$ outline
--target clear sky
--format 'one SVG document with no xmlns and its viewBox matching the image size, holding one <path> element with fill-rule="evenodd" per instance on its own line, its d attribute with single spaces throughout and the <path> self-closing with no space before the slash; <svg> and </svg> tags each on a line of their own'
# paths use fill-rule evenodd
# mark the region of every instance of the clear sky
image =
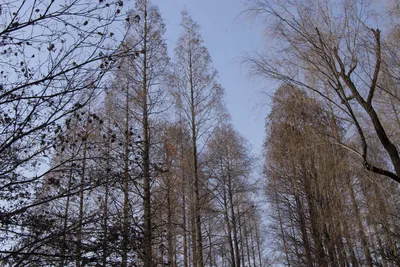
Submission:
<svg viewBox="0 0 400 267">
<path fill-rule="evenodd" d="M 264 40 L 263 33 L 263 27 L 258 23 L 254 23 L 243 15 L 239 15 L 245 10 L 245 0 L 151 0 L 159 7 L 167 29 L 166 38 L 171 57 L 176 41 L 182 30 L 180 26 L 181 16 L 181 9 L 186 8 L 196 22 L 200 25 L 203 38 L 213 60 L 214 66 L 219 72 L 219 81 L 225 89 L 226 95 L 225 99 L 235 128 L 251 142 L 253 152 L 257 155 L 261 152 L 264 134 L 264 119 L 269 109 L 265 104 L 269 102 L 268 96 L 258 93 L 262 90 L 272 91 L 266 85 L 249 79 L 245 70 L 239 62 L 242 55 L 253 50 L 262 48 Z"/>
</svg>

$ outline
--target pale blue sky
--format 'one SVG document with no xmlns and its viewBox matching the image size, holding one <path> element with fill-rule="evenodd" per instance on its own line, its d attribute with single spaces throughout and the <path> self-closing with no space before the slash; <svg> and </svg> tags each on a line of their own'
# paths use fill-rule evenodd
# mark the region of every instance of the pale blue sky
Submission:
<svg viewBox="0 0 400 267">
<path fill-rule="evenodd" d="M 269 108 L 259 106 L 270 101 L 268 97 L 259 93 L 266 85 L 250 80 L 247 76 L 246 71 L 239 62 L 241 57 L 246 53 L 258 48 L 262 48 L 264 40 L 263 33 L 263 27 L 258 23 L 254 23 L 240 14 L 245 10 L 244 0 L 152 0 L 159 7 L 167 29 L 166 38 L 171 57 L 177 39 L 181 32 L 180 24 L 181 18 L 181 9 L 186 8 L 196 22 L 200 25 L 203 38 L 213 60 L 214 66 L 219 71 L 219 81 L 225 89 L 226 95 L 225 99 L 235 127 L 241 134 L 249 140 L 256 155 L 261 153 L 264 134 L 264 120 Z"/>
</svg>

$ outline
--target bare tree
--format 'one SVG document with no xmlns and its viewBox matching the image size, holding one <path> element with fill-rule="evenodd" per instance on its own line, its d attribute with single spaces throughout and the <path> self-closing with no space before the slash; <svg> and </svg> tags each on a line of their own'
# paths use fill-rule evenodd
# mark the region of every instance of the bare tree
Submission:
<svg viewBox="0 0 400 267">
<path fill-rule="evenodd" d="M 191 131 L 193 171 L 193 199 L 195 235 L 196 249 L 194 259 L 196 266 L 200 267 L 204 267 L 201 223 L 200 188 L 199 176 L 200 170 L 198 159 L 201 149 L 209 135 L 209 131 L 215 124 L 219 118 L 217 114 L 219 109 L 222 105 L 221 98 L 223 94 L 223 90 L 220 85 L 216 82 L 217 72 L 211 67 L 211 58 L 207 50 L 203 45 L 203 41 L 199 31 L 199 25 L 193 21 L 186 11 L 182 11 L 182 21 L 183 33 L 179 39 L 175 51 L 175 72 L 172 79 L 172 84 L 179 108 L 182 110 L 182 117 L 184 121 L 189 127 Z"/>
<path fill-rule="evenodd" d="M 42 0 L 40 1 L 2 1 L 0 8 L 1 15 L 0 29 L 2 56 L 0 63 L 1 68 L 0 93 L 0 164 L 1 168 L 0 181 L 0 200 L 5 203 L 0 209 L 0 219 L 4 227 L 1 228 L 3 255 L 10 255 L 15 240 L 22 236 L 22 228 L 18 228 L 24 220 L 24 216 L 30 209 L 61 197 L 67 197 L 71 192 L 65 192 L 39 200 L 31 200 L 34 195 L 33 188 L 37 187 L 49 171 L 49 156 L 60 143 L 64 118 L 86 105 L 95 96 L 99 94 L 105 77 L 114 64 L 116 58 L 122 55 L 119 49 L 120 40 L 124 38 L 123 31 L 114 31 L 127 17 L 122 13 L 124 1 L 98 1 L 76 0 L 63 3 Z M 89 97 L 78 99 L 78 92 L 90 91 Z M 70 160 L 70 159 L 50 167 L 54 170 Z M 14 226 L 12 235 L 7 225 Z"/>
<path fill-rule="evenodd" d="M 152 182 L 157 171 L 154 169 L 155 163 L 152 158 L 155 153 L 156 137 L 158 129 L 156 125 L 160 117 L 164 114 L 166 109 L 162 104 L 165 104 L 166 94 L 165 86 L 169 63 L 169 58 L 167 52 L 167 47 L 164 39 L 165 27 L 159 9 L 148 0 L 137 0 L 136 7 L 130 14 L 128 42 L 126 44 L 129 49 L 137 51 L 129 60 L 124 63 L 122 71 L 129 82 L 127 90 L 132 92 L 132 102 L 130 105 L 130 115 L 141 129 L 140 140 L 140 144 L 137 148 L 142 158 L 142 160 L 138 167 L 140 168 L 143 180 L 142 181 L 143 211 L 144 224 L 143 229 L 144 244 L 143 261 L 145 266 L 152 266 L 152 246 L 153 232 L 151 202 L 152 202 L 151 191 Z"/>
<path fill-rule="evenodd" d="M 223 214 L 230 251 L 231 259 L 230 257 L 231 266 L 235 266 L 239 267 L 243 264 L 240 260 L 239 241 L 239 232 L 238 215 L 236 210 L 241 200 L 237 198 L 239 194 L 249 195 L 251 187 L 249 180 L 252 167 L 252 159 L 248 150 L 249 145 L 247 144 L 245 139 L 236 132 L 230 124 L 223 124 L 215 129 L 211 138 L 207 146 L 207 166 L 206 170 L 208 178 L 214 180 L 213 186 L 210 190 L 218 201 L 215 205 L 217 207 L 222 205 L 221 209 Z"/>
<path fill-rule="evenodd" d="M 249 2 L 250 6 L 248 11 L 264 19 L 268 24 L 268 34 L 272 39 L 270 53 L 257 53 L 246 60 L 254 74 L 282 81 L 306 88 L 333 104 L 334 109 L 337 116 L 348 122 L 348 127 L 358 134 L 358 145 L 354 146 L 340 140 L 335 140 L 338 144 L 346 147 L 361 158 L 366 169 L 372 172 L 383 175 L 400 183 L 400 158 L 396 141 L 390 131 L 390 127 L 385 126 L 382 120 L 383 115 L 375 104 L 381 93 L 398 103 L 398 95 L 385 82 L 385 77 L 390 77 L 395 80 L 399 78 L 396 72 L 397 52 L 393 52 L 392 46 L 387 42 L 389 34 L 384 35 L 374 22 L 379 18 L 374 11 L 372 6 L 365 2 L 350 1 L 343 1 L 338 4 L 334 1 L 303 1 L 255 0 Z M 374 130 L 373 137 L 377 138 L 386 154 L 391 166 L 387 167 L 374 161 L 370 148 L 373 142 L 366 132 L 370 124 Z"/>
</svg>

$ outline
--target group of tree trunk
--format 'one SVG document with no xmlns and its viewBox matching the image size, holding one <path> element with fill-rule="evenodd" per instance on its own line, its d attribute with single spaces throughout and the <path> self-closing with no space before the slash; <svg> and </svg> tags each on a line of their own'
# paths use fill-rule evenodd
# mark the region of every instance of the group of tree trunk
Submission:
<svg viewBox="0 0 400 267">
<path fill-rule="evenodd" d="M 204 46 L 199 27 L 186 11 L 182 12 L 182 34 L 177 42 L 173 62 L 168 55 L 164 35 L 166 30 L 158 7 L 146 0 L 139 0 L 122 16 L 122 11 L 128 3 L 121 1 L 98 1 L 91 6 L 91 1 L 80 0 L 64 5 L 50 1 L 36 1 L 31 7 L 26 1 L 17 6 L 13 1 L 1 6 L 0 12 L 8 16 L 7 28 L 2 32 L 4 51 L 22 59 L 16 64 L 27 74 L 23 80 L 17 70 L 1 87 L 1 158 L 0 263 L 6 266 L 196 266 L 265 266 L 266 258 L 264 250 L 260 216 L 253 203 L 252 162 L 247 142 L 231 125 L 223 102 L 224 90 L 217 80 L 217 74 L 208 51 Z M 36 49 L 38 58 L 48 53 L 43 64 L 34 69 L 24 65 L 32 65 L 30 51 Z M 64 32 L 55 26 L 58 22 L 72 28 Z M 30 34 L 21 44 L 15 43 Z M 121 28 L 112 33 L 115 24 Z M 123 29 L 127 30 L 123 36 L 118 36 Z M 85 63 L 78 62 L 86 56 Z M 79 6 L 88 8 L 79 11 Z M 46 40 L 48 47 L 42 47 Z"/>
<path fill-rule="evenodd" d="M 398 186 L 394 181 L 382 180 L 380 176 L 370 173 L 357 163 L 357 158 L 347 150 L 327 140 L 326 136 L 333 134 L 342 139 L 345 134 L 342 126 L 328 110 L 324 109 L 322 104 L 308 96 L 305 92 L 290 85 L 284 85 L 276 92 L 272 111 L 269 118 L 268 137 L 266 143 L 266 164 L 265 173 L 268 177 L 267 194 L 271 209 L 270 234 L 274 237 L 276 257 L 288 266 L 396 266 L 400 265 L 399 245 L 398 241 L 400 236 L 399 205 L 400 196 Z"/>
<path fill-rule="evenodd" d="M 264 52 L 257 52 L 245 59 L 253 74 L 281 82 L 272 99 L 272 107 L 267 121 L 265 147 L 264 174 L 267 179 L 266 192 L 271 211 L 269 215 L 269 235 L 273 243 L 271 253 L 279 263 L 288 266 L 400 266 L 400 260 L 400 220 L 399 213 L 400 192 L 399 137 L 400 130 L 399 51 L 399 1 L 388 1 L 384 6 L 381 2 L 348 0 L 338 1 L 305 1 L 255 0 L 250 2 L 248 11 L 266 23 L 269 37 L 268 50 Z"/>
</svg>

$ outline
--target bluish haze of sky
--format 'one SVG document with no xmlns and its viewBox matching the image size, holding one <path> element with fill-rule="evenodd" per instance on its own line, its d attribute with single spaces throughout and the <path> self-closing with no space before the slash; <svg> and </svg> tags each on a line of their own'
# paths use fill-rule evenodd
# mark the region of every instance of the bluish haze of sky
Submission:
<svg viewBox="0 0 400 267">
<path fill-rule="evenodd" d="M 159 7 L 167 29 L 166 37 L 169 51 L 172 58 L 176 42 L 183 30 L 180 26 L 181 18 L 181 11 L 185 8 L 196 22 L 200 25 L 204 42 L 213 60 L 213 65 L 219 73 L 219 81 L 225 89 L 225 100 L 235 128 L 251 143 L 253 152 L 257 155 L 261 154 L 264 135 L 264 119 L 269 109 L 260 105 L 269 102 L 268 96 L 259 94 L 260 90 L 272 90 L 265 85 L 249 79 L 243 66 L 239 63 L 240 59 L 245 53 L 263 47 L 264 37 L 264 27 L 259 23 L 254 23 L 243 15 L 239 15 L 245 10 L 245 0 L 154 0 L 151 2 Z"/>
</svg>

